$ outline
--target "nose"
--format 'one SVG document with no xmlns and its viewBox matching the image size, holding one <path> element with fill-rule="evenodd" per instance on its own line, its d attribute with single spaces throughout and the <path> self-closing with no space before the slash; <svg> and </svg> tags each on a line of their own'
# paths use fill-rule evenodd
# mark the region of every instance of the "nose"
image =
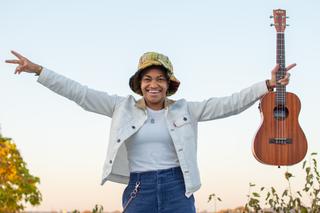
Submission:
<svg viewBox="0 0 320 213">
<path fill-rule="evenodd" d="M 158 85 L 157 81 L 153 79 L 150 83 L 150 87 L 153 88 L 159 87 L 158 86 Z"/>
</svg>

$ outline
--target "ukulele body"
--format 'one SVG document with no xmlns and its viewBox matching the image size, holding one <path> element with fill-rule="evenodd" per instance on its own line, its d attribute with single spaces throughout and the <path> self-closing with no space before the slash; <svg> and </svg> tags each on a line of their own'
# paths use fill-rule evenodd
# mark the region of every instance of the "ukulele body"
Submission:
<svg viewBox="0 0 320 213">
<path fill-rule="evenodd" d="M 284 165 L 292 165 L 298 163 L 305 157 L 307 150 L 307 141 L 304 133 L 298 122 L 298 118 L 301 106 L 299 98 L 295 94 L 288 92 L 285 93 L 285 97 L 286 101 L 284 105 L 276 105 L 276 92 L 269 92 L 261 99 L 260 106 L 260 110 L 262 118 L 262 122 L 260 127 L 257 132 L 253 142 L 252 152 L 255 157 L 259 162 L 266 164 L 279 166 Z"/>
</svg>

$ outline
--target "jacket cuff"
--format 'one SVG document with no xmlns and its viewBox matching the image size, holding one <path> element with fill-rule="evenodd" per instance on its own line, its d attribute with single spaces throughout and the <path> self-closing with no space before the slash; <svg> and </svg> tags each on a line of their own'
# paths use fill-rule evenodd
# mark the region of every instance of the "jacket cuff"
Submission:
<svg viewBox="0 0 320 213">
<path fill-rule="evenodd" d="M 257 85 L 257 92 L 261 98 L 264 94 L 265 94 L 269 92 L 268 88 L 266 84 L 266 81 L 261 81 L 263 82 L 259 82 Z"/>
<path fill-rule="evenodd" d="M 44 85 L 48 78 L 49 78 L 50 74 L 50 72 L 53 72 L 49 70 L 46 68 L 44 66 L 40 74 L 37 79 L 37 83 L 38 82 L 43 85 Z"/>
</svg>

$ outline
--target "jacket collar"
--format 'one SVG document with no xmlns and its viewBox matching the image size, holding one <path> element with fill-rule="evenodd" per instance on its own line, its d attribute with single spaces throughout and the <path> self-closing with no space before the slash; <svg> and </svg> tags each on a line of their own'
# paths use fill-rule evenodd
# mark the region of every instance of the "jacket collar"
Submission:
<svg viewBox="0 0 320 213">
<path fill-rule="evenodd" d="M 144 110 L 146 110 L 147 107 L 145 102 L 144 98 L 139 99 L 136 103 L 135 106 Z M 170 99 L 166 98 L 165 97 L 164 108 L 168 108 L 171 104 L 175 103 L 175 100 Z"/>
</svg>

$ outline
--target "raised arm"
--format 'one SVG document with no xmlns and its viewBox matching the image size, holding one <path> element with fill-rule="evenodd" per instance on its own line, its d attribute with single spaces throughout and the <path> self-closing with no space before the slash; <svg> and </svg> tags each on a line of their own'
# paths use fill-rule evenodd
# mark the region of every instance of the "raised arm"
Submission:
<svg viewBox="0 0 320 213">
<path fill-rule="evenodd" d="M 265 81 L 254 84 L 254 85 L 240 91 L 229 96 L 223 97 L 213 97 L 203 101 L 199 102 L 188 102 L 188 106 L 190 113 L 194 115 L 195 119 L 199 121 L 205 121 L 217 119 L 226 117 L 237 114 L 241 112 L 246 109 L 252 105 L 268 91 Z"/>
<path fill-rule="evenodd" d="M 276 65 L 271 72 L 271 79 L 257 83 L 247 88 L 240 91 L 229 96 L 223 97 L 215 97 L 205 100 L 201 102 L 188 102 L 188 107 L 191 114 L 199 121 L 204 121 L 222 118 L 237 114 L 243 111 L 248 108 L 252 105 L 258 100 L 266 93 L 271 90 L 276 86 L 276 73 L 279 69 L 279 65 Z M 290 74 L 286 73 L 285 77 L 277 82 L 283 85 L 286 85 L 289 83 L 289 78 Z M 285 69 L 288 71 L 293 68 L 297 64 L 291 64 Z"/>
<path fill-rule="evenodd" d="M 20 74 L 23 72 L 30 73 L 34 73 L 39 76 L 38 78 L 38 82 L 56 93 L 65 97 L 75 102 L 83 108 L 88 111 L 89 111 L 105 115 L 109 117 L 112 117 L 114 110 L 119 102 L 124 98 L 116 95 L 109 95 L 108 93 L 94 90 L 87 87 L 79 83 L 64 76 L 58 74 L 39 65 L 32 62 L 25 57 L 14 51 L 10 51 L 18 58 L 4 61 L 7 63 L 18 64 L 15 70 L 15 74 Z"/>
</svg>

